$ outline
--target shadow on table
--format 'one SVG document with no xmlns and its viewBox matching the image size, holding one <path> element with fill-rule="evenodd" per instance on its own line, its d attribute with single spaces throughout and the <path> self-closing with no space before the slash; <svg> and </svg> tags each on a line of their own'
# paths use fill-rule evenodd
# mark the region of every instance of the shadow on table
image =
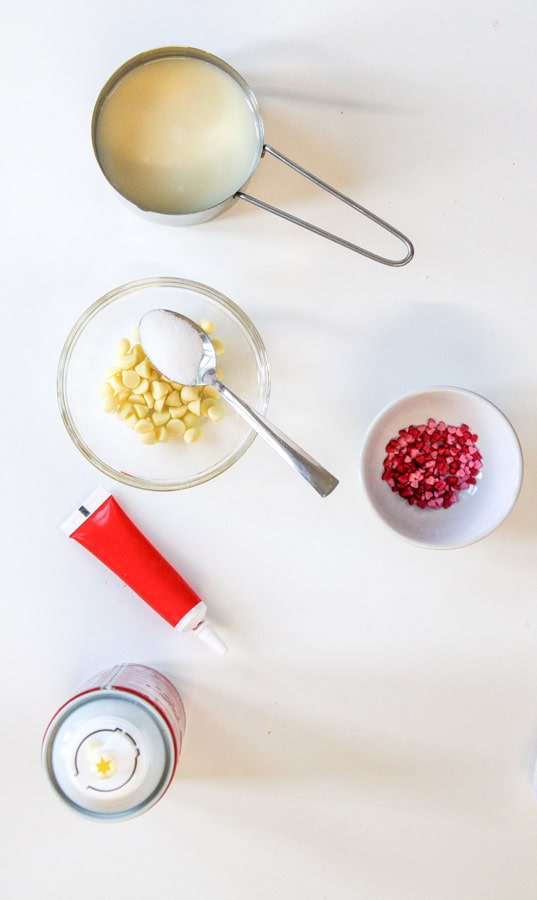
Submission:
<svg viewBox="0 0 537 900">
<path fill-rule="evenodd" d="M 485 835 L 490 828 L 508 835 L 516 809 L 532 806 L 531 781 L 534 747 L 526 747 L 526 758 L 513 758 L 508 735 L 511 713 L 516 707 L 516 683 L 506 684 L 498 669 L 472 673 L 427 675 L 424 671 L 373 672 L 311 670 L 277 671 L 274 696 L 285 697 L 285 682 L 293 686 L 289 702 L 267 703 L 266 695 L 256 700 L 256 679 L 252 671 L 239 673 L 234 697 L 214 685 L 197 691 L 198 701 L 190 711 L 187 739 L 169 803 L 208 811 L 227 828 L 251 828 L 262 838 L 278 835 L 278 840 L 309 853 L 322 846 L 323 858 L 349 866 L 380 866 L 389 840 L 389 867 L 392 874 L 404 871 L 409 861 L 406 841 L 429 840 L 435 852 L 470 822 Z M 414 846 L 410 857 L 417 863 Z"/>
</svg>

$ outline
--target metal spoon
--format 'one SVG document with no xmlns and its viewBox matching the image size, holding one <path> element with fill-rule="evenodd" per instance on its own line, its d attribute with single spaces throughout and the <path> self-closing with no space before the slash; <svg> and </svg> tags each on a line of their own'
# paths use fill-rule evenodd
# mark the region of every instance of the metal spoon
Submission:
<svg viewBox="0 0 537 900">
<path fill-rule="evenodd" d="M 191 319 L 171 310 L 155 309 L 144 314 L 139 324 L 139 340 L 148 359 L 165 377 L 184 385 L 209 385 L 215 388 L 236 412 L 300 475 L 323 497 L 329 495 L 338 484 L 338 480 L 301 448 L 237 396 L 216 377 L 216 355 L 210 337 Z"/>
</svg>

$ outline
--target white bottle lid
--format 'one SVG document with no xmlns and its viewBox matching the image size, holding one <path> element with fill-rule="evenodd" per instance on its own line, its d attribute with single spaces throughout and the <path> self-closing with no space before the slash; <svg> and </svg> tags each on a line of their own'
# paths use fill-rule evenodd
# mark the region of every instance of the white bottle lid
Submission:
<svg viewBox="0 0 537 900">
<path fill-rule="evenodd" d="M 164 792 L 175 767 L 175 758 L 172 740 L 160 715 L 141 697 L 130 697 L 126 692 L 102 689 L 76 698 L 54 718 L 45 736 L 43 753 L 46 770 L 54 787 L 63 799 L 80 811 L 99 818 L 118 818 L 134 814 L 151 805 Z"/>
</svg>

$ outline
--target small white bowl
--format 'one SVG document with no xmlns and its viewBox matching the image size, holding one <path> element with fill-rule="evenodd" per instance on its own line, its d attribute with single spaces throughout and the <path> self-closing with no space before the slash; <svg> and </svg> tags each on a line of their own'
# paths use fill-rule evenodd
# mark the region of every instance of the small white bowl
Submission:
<svg viewBox="0 0 537 900">
<path fill-rule="evenodd" d="M 383 522 L 405 540 L 426 548 L 451 549 L 465 546 L 481 539 L 498 527 L 514 506 L 521 488 L 523 469 L 523 457 L 516 433 L 503 413 L 489 401 L 474 392 L 454 387 L 431 387 L 404 396 L 383 409 L 370 425 L 363 444 L 360 467 L 362 480 L 368 499 Z M 456 427 L 465 422 L 478 438 L 476 443 L 482 458 L 482 467 L 473 486 L 457 493 L 457 501 L 447 509 L 422 509 L 409 503 L 392 490 L 382 477 L 387 444 L 399 431 L 413 425 L 425 424 L 430 417 Z"/>
</svg>

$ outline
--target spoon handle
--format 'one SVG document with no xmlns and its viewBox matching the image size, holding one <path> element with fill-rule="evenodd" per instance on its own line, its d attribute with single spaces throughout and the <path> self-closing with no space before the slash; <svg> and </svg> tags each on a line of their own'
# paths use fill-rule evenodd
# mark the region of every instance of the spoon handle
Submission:
<svg viewBox="0 0 537 900">
<path fill-rule="evenodd" d="M 337 479 L 294 442 L 239 398 L 226 386 L 217 380 L 212 380 L 211 384 L 229 404 L 274 450 L 323 497 L 329 495 L 339 483 Z"/>
</svg>

